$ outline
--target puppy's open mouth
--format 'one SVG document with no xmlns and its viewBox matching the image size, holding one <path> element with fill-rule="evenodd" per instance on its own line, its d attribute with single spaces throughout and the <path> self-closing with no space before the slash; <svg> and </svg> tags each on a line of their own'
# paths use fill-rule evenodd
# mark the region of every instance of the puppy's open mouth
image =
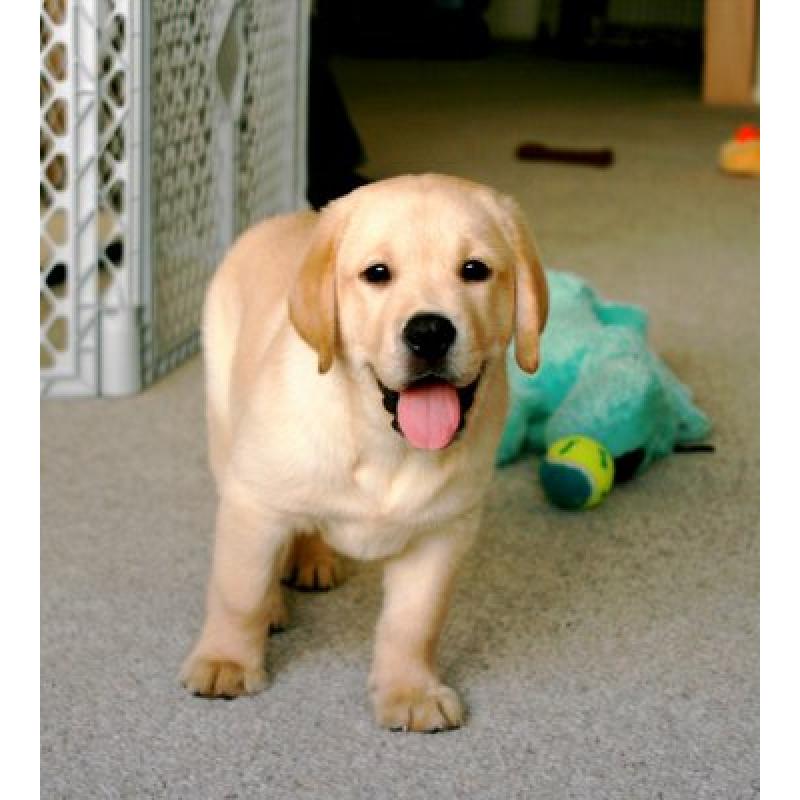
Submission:
<svg viewBox="0 0 800 800">
<path fill-rule="evenodd" d="M 383 406 L 392 416 L 391 426 L 407 439 L 410 444 L 418 449 L 437 450 L 450 446 L 466 423 L 466 415 L 472 405 L 481 376 L 481 373 L 473 382 L 463 387 L 459 387 L 436 376 L 427 376 L 411 382 L 402 390 L 396 391 L 385 386 L 375 377 L 383 396 Z"/>
</svg>

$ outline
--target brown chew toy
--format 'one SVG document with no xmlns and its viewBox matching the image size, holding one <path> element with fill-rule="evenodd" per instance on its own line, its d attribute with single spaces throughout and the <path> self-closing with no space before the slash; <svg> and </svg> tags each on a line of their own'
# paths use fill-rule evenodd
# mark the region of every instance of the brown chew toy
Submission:
<svg viewBox="0 0 800 800">
<path fill-rule="evenodd" d="M 540 143 L 524 143 L 519 145 L 516 152 L 517 158 L 523 160 L 565 163 L 604 168 L 612 166 L 614 160 L 614 153 L 610 148 L 590 149 L 578 149 L 552 148 Z"/>
</svg>

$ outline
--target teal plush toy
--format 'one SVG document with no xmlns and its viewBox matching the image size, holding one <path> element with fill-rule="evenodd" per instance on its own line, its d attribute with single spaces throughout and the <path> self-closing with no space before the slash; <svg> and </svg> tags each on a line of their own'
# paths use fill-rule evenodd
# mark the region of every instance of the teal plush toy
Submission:
<svg viewBox="0 0 800 800">
<path fill-rule="evenodd" d="M 527 452 L 542 453 L 555 441 L 570 435 L 585 435 L 603 444 L 614 458 L 616 483 L 640 474 L 655 460 L 681 448 L 690 449 L 710 434 L 710 421 L 693 403 L 691 394 L 647 344 L 647 312 L 636 306 L 604 302 L 583 280 L 567 272 L 547 271 L 550 294 L 550 315 L 542 338 L 540 368 L 533 376 L 519 370 L 510 347 L 507 360 L 510 390 L 509 413 L 497 455 L 497 464 L 506 465 Z"/>
</svg>

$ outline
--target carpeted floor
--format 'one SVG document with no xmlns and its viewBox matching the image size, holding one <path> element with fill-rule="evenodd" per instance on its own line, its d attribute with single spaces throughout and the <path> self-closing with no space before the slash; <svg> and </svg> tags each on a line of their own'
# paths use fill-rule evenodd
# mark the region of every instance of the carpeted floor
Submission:
<svg viewBox="0 0 800 800">
<path fill-rule="evenodd" d="M 572 515 L 545 506 L 530 460 L 497 475 L 482 536 L 462 576 L 443 643 L 443 672 L 470 705 L 466 728 L 438 736 L 390 734 L 374 727 L 366 700 L 365 683 L 379 598 L 379 570 L 361 565 L 345 586 L 329 595 L 291 595 L 292 627 L 271 643 L 272 685 L 263 695 L 227 703 L 190 698 L 176 683 L 177 667 L 200 626 L 215 498 L 205 459 L 201 363 L 196 358 L 138 397 L 117 401 L 46 401 L 42 407 L 41 775 L 43 797 L 294 798 L 495 798 L 663 800 L 756 798 L 759 794 L 758 464 L 758 183 L 724 177 L 715 170 L 716 147 L 747 114 L 703 108 L 691 81 L 665 70 L 542 62 L 511 56 L 470 63 L 340 62 L 336 69 L 370 157 L 369 176 L 430 170 L 465 174 L 517 195 L 529 214 L 549 266 L 580 271 L 608 296 L 645 305 L 653 314 L 653 341 L 715 420 L 716 455 L 672 456 L 591 513 Z M 512 148 L 525 138 L 563 145 L 613 145 L 618 163 L 608 171 L 515 163 Z"/>
</svg>

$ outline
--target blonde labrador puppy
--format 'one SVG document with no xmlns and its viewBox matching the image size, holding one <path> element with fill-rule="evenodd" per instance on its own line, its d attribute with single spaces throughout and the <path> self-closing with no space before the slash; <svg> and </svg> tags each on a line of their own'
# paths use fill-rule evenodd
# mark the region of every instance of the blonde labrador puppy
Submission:
<svg viewBox="0 0 800 800">
<path fill-rule="evenodd" d="M 425 175 L 393 178 L 359 189 L 318 213 L 304 212 L 266 220 L 241 236 L 214 277 L 206 299 L 204 326 L 210 459 L 220 496 L 205 625 L 182 670 L 182 683 L 196 694 L 227 697 L 260 691 L 267 683 L 264 662 L 268 631 L 286 622 L 280 577 L 293 577 L 296 584 L 326 589 L 339 579 L 338 552 L 355 559 L 383 559 L 385 590 L 369 684 L 377 722 L 392 729 L 431 731 L 458 727 L 464 718 L 460 699 L 437 675 L 435 654 L 457 566 L 476 534 L 506 411 L 505 353 L 513 334 L 518 362 L 526 372 L 537 369 L 539 336 L 548 313 L 546 284 L 534 243 L 515 203 L 485 187 L 452 177 Z"/>
</svg>

